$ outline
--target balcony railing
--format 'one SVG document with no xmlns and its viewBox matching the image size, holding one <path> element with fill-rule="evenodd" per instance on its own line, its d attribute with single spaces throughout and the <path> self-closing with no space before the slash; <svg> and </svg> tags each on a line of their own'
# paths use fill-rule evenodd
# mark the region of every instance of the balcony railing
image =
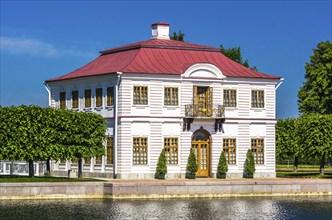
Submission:
<svg viewBox="0 0 332 220">
<path fill-rule="evenodd" d="M 185 117 L 190 118 L 225 118 L 225 114 L 224 107 L 221 105 L 212 106 L 214 107 L 211 109 L 207 108 L 203 108 L 198 105 L 192 104 L 187 104 L 189 105 L 185 105 Z"/>
</svg>

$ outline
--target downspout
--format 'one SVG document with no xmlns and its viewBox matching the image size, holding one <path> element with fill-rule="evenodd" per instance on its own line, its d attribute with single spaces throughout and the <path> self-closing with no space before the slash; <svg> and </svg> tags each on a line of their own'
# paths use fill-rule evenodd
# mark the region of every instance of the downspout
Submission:
<svg viewBox="0 0 332 220">
<path fill-rule="evenodd" d="M 115 118 L 114 125 L 114 154 L 113 163 L 113 178 L 116 179 L 117 177 L 117 169 L 118 165 L 117 162 L 118 154 L 117 156 L 118 146 L 118 139 L 117 141 L 118 133 L 118 105 L 119 103 L 118 98 L 118 94 L 119 86 L 121 78 L 122 72 L 117 72 L 117 77 L 118 75 L 115 91 L 115 109 L 114 120 Z"/>
<path fill-rule="evenodd" d="M 278 84 L 275 89 L 276 92 L 277 90 L 283 82 L 284 80 L 284 78 L 280 78 L 280 80 Z"/>
<path fill-rule="evenodd" d="M 51 107 L 51 90 L 48 84 L 44 81 L 43 83 L 45 87 L 48 92 L 49 97 L 48 99 L 49 103 L 49 107 Z M 46 163 L 47 169 L 47 175 L 50 175 L 52 167 L 52 165 L 53 161 L 50 159 L 49 159 L 46 161 L 47 165 Z"/>
<path fill-rule="evenodd" d="M 49 100 L 49 108 L 51 105 L 51 91 L 47 83 L 45 82 L 43 82 L 44 85 L 47 91 L 48 91 L 49 98 L 48 102 Z"/>
</svg>

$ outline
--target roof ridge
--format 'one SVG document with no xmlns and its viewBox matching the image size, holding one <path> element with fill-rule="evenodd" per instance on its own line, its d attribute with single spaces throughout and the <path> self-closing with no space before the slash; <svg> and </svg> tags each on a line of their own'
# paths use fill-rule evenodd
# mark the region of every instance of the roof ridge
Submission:
<svg viewBox="0 0 332 220">
<path fill-rule="evenodd" d="M 135 49 L 144 48 L 169 49 L 186 50 L 208 51 L 215 52 L 219 52 L 220 48 L 209 46 L 202 45 L 188 42 L 184 42 L 175 40 L 170 40 L 152 39 L 148 39 L 150 40 L 141 41 L 136 43 L 123 45 L 123 46 L 116 47 L 100 51 L 101 55 L 103 55 L 124 51 Z"/>
</svg>

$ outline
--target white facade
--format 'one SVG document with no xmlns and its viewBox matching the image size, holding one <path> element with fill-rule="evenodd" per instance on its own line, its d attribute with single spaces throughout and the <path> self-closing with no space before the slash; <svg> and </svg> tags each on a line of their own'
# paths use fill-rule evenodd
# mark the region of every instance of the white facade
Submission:
<svg viewBox="0 0 332 220">
<path fill-rule="evenodd" d="M 102 115 L 107 121 L 108 131 L 107 136 L 117 136 L 117 144 L 113 145 L 114 160 L 116 164 L 106 164 L 106 156 L 104 156 L 101 164 L 95 165 L 95 160 L 91 158 L 91 163 L 83 167 L 84 176 L 114 177 L 127 179 L 138 178 L 153 178 L 155 174 L 157 161 L 160 153 L 164 146 L 165 138 L 178 138 L 177 156 L 178 164 L 168 164 L 167 178 L 184 178 L 186 171 L 186 166 L 194 132 L 202 128 L 210 134 L 209 151 L 207 157 L 209 161 L 208 176 L 215 177 L 219 157 L 223 147 L 223 139 L 236 139 L 236 164 L 229 164 L 229 170 L 227 176 L 231 178 L 242 178 L 247 150 L 251 148 L 251 139 L 264 139 L 263 163 L 256 165 L 255 177 L 275 177 L 275 112 L 276 86 L 279 80 L 271 79 L 239 78 L 225 77 L 218 68 L 212 65 L 199 64 L 191 67 L 183 75 L 161 75 L 122 73 L 121 75 L 116 73 L 102 76 L 87 77 L 49 83 L 51 98 L 51 106 L 60 106 L 60 92 L 66 91 L 66 108 L 72 109 L 71 92 L 75 90 L 79 91 L 79 111 L 91 111 Z M 194 91 L 194 86 L 212 88 L 212 94 L 213 106 L 224 105 L 224 91 L 228 89 L 236 90 L 236 107 L 225 107 L 221 131 L 215 129 L 216 117 L 194 117 L 189 129 L 184 129 L 186 116 L 185 106 L 193 103 Z M 133 138 L 147 138 L 147 163 L 142 165 L 133 165 Z M 135 86 L 146 86 L 148 91 L 148 102 L 144 105 L 134 105 L 133 100 Z M 165 87 L 178 88 L 178 105 L 172 106 L 164 105 Z M 263 91 L 264 101 L 264 106 L 259 108 L 251 107 L 251 94 L 253 90 Z M 76 163 L 67 162 L 54 164 L 54 172 L 65 174 L 67 170 L 76 168 Z M 106 106 L 106 93 L 107 87 L 114 87 L 114 97 L 118 97 L 113 106 Z M 84 89 L 91 89 L 92 108 L 84 108 Z M 96 88 L 102 88 L 103 94 L 103 103 L 101 107 L 95 107 Z M 118 125 L 114 124 L 116 108 L 118 112 L 117 117 Z"/>
</svg>

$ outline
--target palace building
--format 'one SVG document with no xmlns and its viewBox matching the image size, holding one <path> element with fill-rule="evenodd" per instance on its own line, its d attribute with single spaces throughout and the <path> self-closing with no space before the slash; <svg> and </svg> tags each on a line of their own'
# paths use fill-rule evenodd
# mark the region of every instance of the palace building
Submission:
<svg viewBox="0 0 332 220">
<path fill-rule="evenodd" d="M 147 40 L 101 51 L 99 57 L 82 67 L 68 74 L 45 81 L 45 85 L 49 93 L 49 106 L 80 111 L 94 112 L 103 116 L 107 123 L 107 142 L 105 146 L 106 156 L 92 158 L 84 158 L 83 176 L 132 179 L 154 178 L 158 158 L 162 149 L 166 150 L 168 172 L 166 178 L 184 178 L 190 149 L 194 148 L 197 157 L 198 167 L 197 176 L 206 177 L 215 177 L 219 158 L 222 151 L 226 153 L 228 168 L 227 178 L 242 178 L 247 150 L 251 149 L 254 154 L 256 166 L 255 178 L 276 177 L 275 161 L 276 91 L 282 81 L 280 77 L 261 73 L 245 67 L 231 60 L 222 54 L 218 48 L 173 40 L 169 39 L 169 24 L 160 22 L 152 25 L 152 38 Z M 67 175 L 67 171 L 78 169 L 74 158 L 65 161 L 53 162 L 53 172 L 57 175 Z"/>
</svg>

